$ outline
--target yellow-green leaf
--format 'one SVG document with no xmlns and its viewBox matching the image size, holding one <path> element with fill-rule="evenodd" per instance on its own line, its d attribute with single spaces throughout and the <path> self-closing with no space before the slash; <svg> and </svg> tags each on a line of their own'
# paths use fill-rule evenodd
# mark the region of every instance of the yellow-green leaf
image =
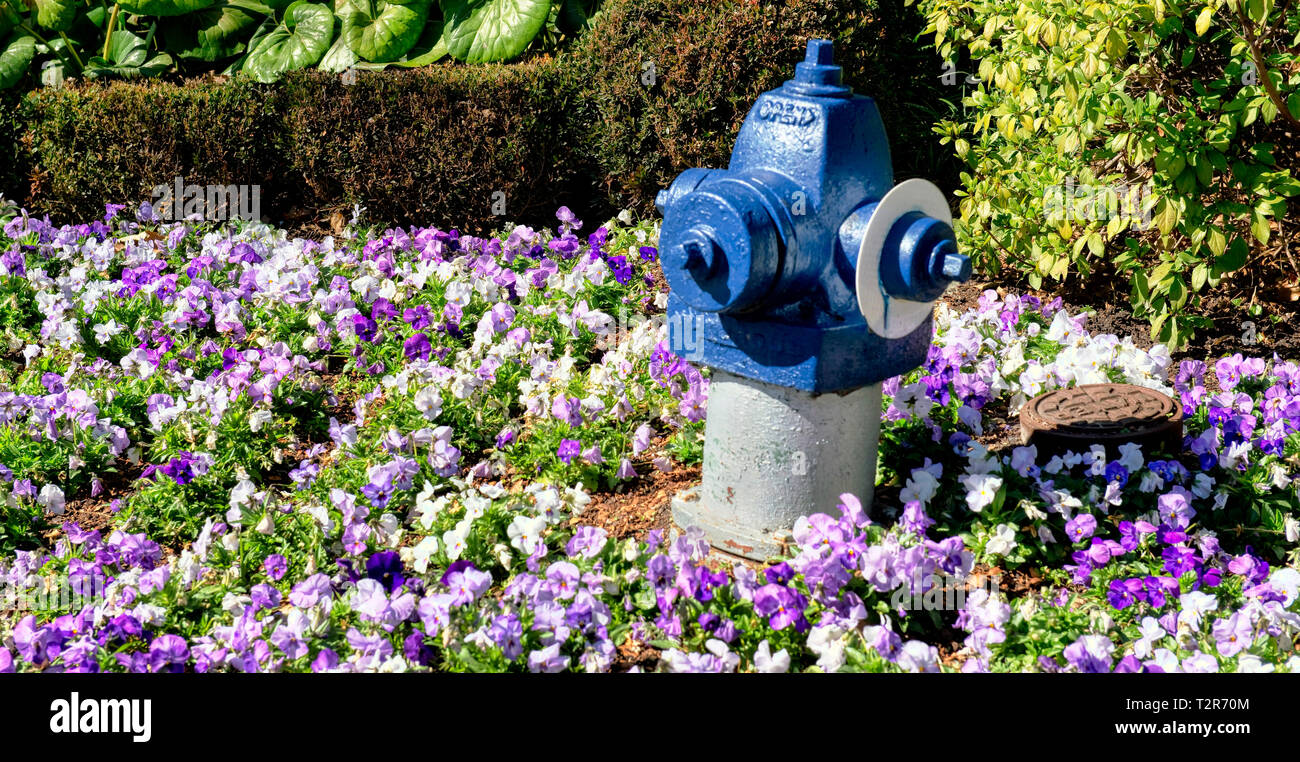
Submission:
<svg viewBox="0 0 1300 762">
<path fill-rule="evenodd" d="M 1202 9 L 1195 22 L 1195 31 L 1198 36 L 1202 36 L 1207 32 L 1211 25 L 1214 12 L 1214 8 L 1208 6 Z"/>
</svg>

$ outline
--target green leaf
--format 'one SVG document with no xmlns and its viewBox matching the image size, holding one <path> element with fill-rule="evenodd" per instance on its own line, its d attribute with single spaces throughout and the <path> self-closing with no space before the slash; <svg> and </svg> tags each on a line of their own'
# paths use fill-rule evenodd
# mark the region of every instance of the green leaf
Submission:
<svg viewBox="0 0 1300 762">
<path fill-rule="evenodd" d="M 600 5 L 599 0 L 562 0 L 557 20 L 559 28 L 566 33 L 575 33 L 588 29 L 592 21 L 600 12 L 593 9 Z"/>
<path fill-rule="evenodd" d="M 1212 184 L 1213 176 L 1213 167 L 1210 161 L 1205 156 L 1201 156 L 1195 167 L 1196 177 L 1201 185 L 1208 188 Z"/>
<path fill-rule="evenodd" d="M 1208 246 L 1213 255 L 1218 256 L 1222 255 L 1225 249 L 1226 243 L 1226 237 L 1223 231 L 1217 227 L 1211 227 L 1208 232 L 1207 241 Z"/>
<path fill-rule="evenodd" d="M 1251 228 L 1252 233 L 1261 244 L 1267 244 L 1271 234 L 1271 230 L 1268 217 L 1262 214 L 1256 213 L 1253 217 Z"/>
<path fill-rule="evenodd" d="M 347 44 L 345 37 L 341 34 L 334 42 L 318 64 L 320 70 L 337 73 L 341 73 L 354 66 L 358 62 L 358 57 Z"/>
<path fill-rule="evenodd" d="M 447 27 L 448 49 L 453 58 L 471 63 L 478 63 L 509 60 L 521 54 L 546 23 L 550 10 L 551 0 L 447 0 L 443 6 Z"/>
<path fill-rule="evenodd" d="M 1089 250 L 1093 256 L 1099 257 L 1103 255 L 1105 249 L 1103 236 L 1097 232 L 1092 232 L 1087 239 L 1087 245 Z"/>
<path fill-rule="evenodd" d="M 1208 277 L 1208 269 L 1204 263 L 1198 265 L 1192 270 L 1191 281 L 1192 290 L 1198 292 L 1204 287 Z"/>
<path fill-rule="evenodd" d="M 1169 235 L 1178 222 L 1180 215 L 1177 205 L 1173 203 L 1167 198 L 1162 197 L 1158 202 L 1155 213 L 1155 220 L 1157 227 L 1163 235 Z"/>
<path fill-rule="evenodd" d="M 326 5 L 297 0 L 285 12 L 283 23 L 260 40 L 244 63 L 243 68 L 255 80 L 266 83 L 273 82 L 285 72 L 304 68 L 316 64 L 328 50 L 334 33 L 334 15 Z"/>
<path fill-rule="evenodd" d="M 56 31 L 67 31 L 76 19 L 77 7 L 75 0 L 35 0 L 36 12 L 36 22 L 42 27 Z"/>
<path fill-rule="evenodd" d="M 394 63 L 398 66 L 408 68 L 423 66 L 431 64 L 449 55 L 443 23 L 432 23 L 427 25 L 419 41 L 408 51 L 402 60 Z"/>
<path fill-rule="evenodd" d="M 1228 246 L 1224 255 L 1216 258 L 1214 267 L 1221 273 L 1236 271 L 1244 266 L 1247 260 L 1249 249 L 1244 239 L 1236 236 Z"/>
<path fill-rule="evenodd" d="M 211 6 L 218 0 L 119 0 L 118 3 L 124 11 L 140 15 L 165 17 L 182 15 Z"/>
<path fill-rule="evenodd" d="M 182 58 L 215 61 L 237 55 L 244 51 L 246 43 L 262 16 L 271 13 L 270 7 L 260 6 L 266 10 L 259 12 L 252 3 L 235 2 L 206 8 L 184 16 L 164 20 L 162 27 L 166 47 Z"/>
<path fill-rule="evenodd" d="M 368 0 L 339 0 L 340 16 L 343 22 L 342 35 L 353 52 L 367 61 L 382 63 L 396 61 L 417 43 L 428 17 L 428 0 L 373 0 L 373 14 Z"/>
<path fill-rule="evenodd" d="M 35 39 L 29 35 L 21 35 L 16 33 L 8 39 L 4 48 L 0 55 L 0 89 L 8 89 L 17 83 L 27 71 L 35 54 Z"/>
<path fill-rule="evenodd" d="M 1208 6 L 1202 9 L 1195 22 L 1195 30 L 1197 36 L 1202 36 L 1207 32 L 1211 25 L 1214 13 L 1214 7 Z"/>
<path fill-rule="evenodd" d="M 15 11 L 13 7 L 3 0 L 0 0 L 0 37 L 6 35 L 21 23 L 22 19 L 20 15 Z"/>
<path fill-rule="evenodd" d="M 106 56 L 93 56 L 86 61 L 85 76 L 92 79 L 107 76 L 133 77 L 140 76 L 156 76 L 172 66 L 172 60 L 169 54 L 162 53 L 149 60 L 145 39 L 122 29 L 114 32 L 109 42 Z"/>
<path fill-rule="evenodd" d="M 1185 305 L 1188 294 L 1183 280 L 1181 275 L 1174 275 L 1167 285 L 1167 292 L 1170 300 L 1175 311 L 1179 310 Z"/>
</svg>

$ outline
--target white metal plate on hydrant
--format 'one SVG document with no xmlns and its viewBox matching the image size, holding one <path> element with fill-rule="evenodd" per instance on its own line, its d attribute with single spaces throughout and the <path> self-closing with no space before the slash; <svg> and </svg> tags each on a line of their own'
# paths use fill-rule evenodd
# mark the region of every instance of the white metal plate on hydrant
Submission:
<svg viewBox="0 0 1300 762">
<path fill-rule="evenodd" d="M 880 277 L 880 263 L 884 244 L 895 222 L 906 213 L 917 212 L 952 225 L 953 219 L 943 192 L 931 182 L 918 178 L 908 180 L 892 188 L 878 203 L 867 225 L 859 253 L 856 271 L 856 289 L 860 309 L 871 331 L 885 339 L 900 339 L 911 333 L 932 314 L 933 302 L 919 302 L 891 297 L 885 293 Z"/>
</svg>

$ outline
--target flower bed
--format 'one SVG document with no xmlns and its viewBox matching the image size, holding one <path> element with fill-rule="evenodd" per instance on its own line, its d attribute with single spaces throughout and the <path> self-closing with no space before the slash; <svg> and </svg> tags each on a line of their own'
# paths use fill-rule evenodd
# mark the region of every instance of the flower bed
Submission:
<svg viewBox="0 0 1300 762">
<path fill-rule="evenodd" d="M 940 311 L 926 367 L 886 383 L 877 496 L 869 515 L 853 494 L 798 523 L 792 556 L 759 569 L 717 560 L 697 530 L 654 529 L 644 540 L 582 523 L 591 495 L 699 460 L 708 377 L 667 351 L 660 313 L 665 300 L 652 225 L 613 221 L 593 231 L 562 208 L 557 232 L 517 228 L 489 240 L 435 229 L 357 230 L 321 242 L 292 239 L 262 224 L 221 227 L 130 220 L 112 205 L 102 221 L 62 229 L 22 215 L 5 224 L 0 257 L 0 464 L 3 511 L 0 574 L 12 590 L 52 581 L 90 599 L 0 613 L 0 671 L 812 670 L 911 671 L 1247 671 L 1300 668 L 1293 647 L 1300 620 L 1294 456 L 1300 448 L 1300 368 L 1290 361 L 1235 358 L 1173 366 L 1168 351 L 1086 331 L 1086 318 L 1032 299 L 988 293 L 974 312 Z M 1179 458 L 1135 447 L 1043 459 L 994 427 L 1040 390 L 1111 379 L 1168 390 L 1183 401 L 1189 444 Z"/>
</svg>

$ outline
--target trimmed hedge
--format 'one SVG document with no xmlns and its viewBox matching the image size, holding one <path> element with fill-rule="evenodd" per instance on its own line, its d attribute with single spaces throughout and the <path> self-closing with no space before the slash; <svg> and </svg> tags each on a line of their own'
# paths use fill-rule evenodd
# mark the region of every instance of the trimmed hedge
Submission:
<svg viewBox="0 0 1300 762">
<path fill-rule="evenodd" d="M 0 187 L 35 211 L 70 220 L 99 216 L 105 201 L 147 201 L 151 188 L 182 175 L 188 184 L 260 184 L 263 216 L 293 225 L 324 225 L 332 214 L 362 203 L 373 221 L 461 226 L 472 233 L 500 227 L 504 220 L 551 224 L 555 207 L 563 203 L 594 217 L 628 207 L 648 214 L 656 191 L 689 166 L 726 166 L 737 129 L 756 96 L 788 79 L 808 37 L 832 37 L 855 89 L 877 97 L 892 141 L 897 176 L 923 175 L 951 185 L 955 166 L 933 137 L 932 126 L 941 114 L 934 53 L 913 43 L 922 21 L 900 0 L 761 0 L 606 0 L 606 14 L 595 27 L 564 53 L 507 65 L 436 65 L 419 69 L 356 73 L 355 81 L 316 71 L 296 72 L 273 86 L 242 79 L 208 78 L 180 84 L 161 82 L 92 83 L 28 93 L 18 104 L 0 100 L 0 146 L 4 146 L 6 123 L 17 123 L 15 160 L 0 175 Z M 505 199 L 505 216 L 494 215 L 494 203 Z"/>
<path fill-rule="evenodd" d="M 493 214 L 493 201 L 504 201 L 505 219 L 534 221 L 553 216 L 558 203 L 582 204 L 577 178 L 590 173 L 567 161 L 576 140 L 568 123 L 559 66 L 552 60 L 509 65 L 445 66 L 400 71 L 358 72 L 355 84 L 345 86 L 338 76 L 298 71 L 280 83 L 277 95 L 286 106 L 280 124 L 281 152 L 301 195 L 296 203 L 305 211 L 349 206 L 354 199 L 365 205 L 371 219 L 453 226 L 469 224 L 472 229 L 499 227 L 504 219 Z"/>
<path fill-rule="evenodd" d="M 916 11 L 901 0 L 791 0 L 787 2 L 726 2 L 691 0 L 639 0 L 611 4 L 601 27 L 579 40 L 573 69 L 581 80 L 593 82 L 589 92 L 599 114 L 585 143 L 609 178 L 609 198 L 615 205 L 650 212 L 655 194 L 684 169 L 694 166 L 726 167 L 741 124 L 758 95 L 792 77 L 795 63 L 803 59 L 808 38 L 826 38 L 836 40 L 836 61 L 845 68 L 846 84 L 876 99 L 889 135 L 896 178 L 921 176 L 952 187 L 958 179 L 950 149 L 941 147 L 932 126 L 948 112 L 939 80 L 938 56 L 932 48 L 914 42 L 924 25 Z M 641 79 L 647 63 L 654 63 L 656 85 L 647 88 Z"/>
<path fill-rule="evenodd" d="M 25 155 L 30 182 L 25 195 L 28 206 L 59 219 L 79 220 L 101 216 L 105 202 L 149 201 L 151 188 L 183 175 L 186 183 L 262 185 L 262 211 L 279 208 L 287 190 L 279 180 L 288 176 L 279 153 L 272 148 L 279 130 L 279 120 L 268 88 L 244 77 L 228 81 L 198 80 L 182 86 L 164 83 L 89 83 L 57 90 L 41 89 L 30 92 L 18 108 L 27 128 L 20 137 L 20 153 Z"/>
</svg>

